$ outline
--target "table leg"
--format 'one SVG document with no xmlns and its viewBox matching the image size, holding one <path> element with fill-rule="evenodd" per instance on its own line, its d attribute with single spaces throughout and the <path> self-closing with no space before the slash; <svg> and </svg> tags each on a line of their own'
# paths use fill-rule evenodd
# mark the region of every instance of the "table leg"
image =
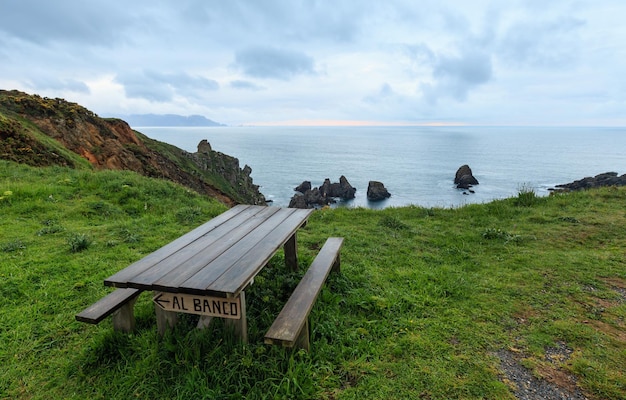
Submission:
<svg viewBox="0 0 626 400">
<path fill-rule="evenodd" d="M 178 314 L 175 312 L 165 310 L 159 306 L 155 303 L 155 308 L 157 327 L 158 335 L 163 336 L 168 328 L 174 327 L 178 320 Z"/>
<path fill-rule="evenodd" d="M 225 319 L 225 326 L 233 330 L 236 336 L 238 336 L 243 343 L 248 343 L 247 318 L 246 311 L 246 307 L 245 292 L 242 291 L 239 295 L 240 297 L 240 311 L 241 319 Z"/>
<path fill-rule="evenodd" d="M 205 329 L 209 327 L 213 319 L 213 316 L 201 315 L 199 320 L 197 324 L 197 329 Z"/>
<path fill-rule="evenodd" d="M 285 263 L 287 267 L 295 271 L 298 267 L 297 262 L 297 237 L 295 232 L 287 241 L 284 246 Z"/>
</svg>

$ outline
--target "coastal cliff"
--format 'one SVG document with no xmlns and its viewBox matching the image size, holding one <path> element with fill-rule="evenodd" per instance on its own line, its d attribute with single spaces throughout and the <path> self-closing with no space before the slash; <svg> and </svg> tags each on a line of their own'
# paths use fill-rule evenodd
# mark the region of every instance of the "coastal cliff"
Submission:
<svg viewBox="0 0 626 400">
<path fill-rule="evenodd" d="M 132 130 L 126 122 L 120 119 L 104 119 L 80 105 L 60 99 L 51 99 L 16 91 L 0 90 L 0 158 L 36 166 L 48 166 L 57 165 L 80 168 L 131 170 L 145 176 L 173 181 L 214 198 L 230 206 L 240 203 L 251 204 L 265 204 L 265 198 L 252 182 L 250 167 L 240 168 L 236 158 L 212 150 L 195 153 L 190 153 L 171 145 L 151 139 L 137 131 Z"/>
</svg>

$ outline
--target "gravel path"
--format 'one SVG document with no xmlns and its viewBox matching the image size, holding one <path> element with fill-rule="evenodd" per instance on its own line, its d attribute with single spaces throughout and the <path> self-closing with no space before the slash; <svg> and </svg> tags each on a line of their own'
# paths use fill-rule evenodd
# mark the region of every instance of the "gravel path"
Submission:
<svg viewBox="0 0 626 400">
<path fill-rule="evenodd" d="M 500 368 L 502 372 L 503 376 L 502 380 L 510 386 L 516 398 L 522 400 L 588 400 L 577 387 L 575 379 L 573 376 L 567 374 L 558 368 L 558 364 L 568 359 L 572 351 L 563 343 L 559 343 L 558 347 L 546 349 L 546 360 L 555 366 L 545 371 L 550 373 L 550 380 L 540 379 L 533 375 L 531 371 L 525 367 L 520 363 L 521 355 L 509 350 L 502 350 L 496 353 L 501 363 Z M 547 376 L 543 372 L 542 375 Z"/>
</svg>

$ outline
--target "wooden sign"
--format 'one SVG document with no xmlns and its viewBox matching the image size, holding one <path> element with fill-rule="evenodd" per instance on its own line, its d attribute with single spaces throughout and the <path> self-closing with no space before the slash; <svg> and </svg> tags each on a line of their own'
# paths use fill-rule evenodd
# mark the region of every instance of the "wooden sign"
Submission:
<svg viewBox="0 0 626 400">
<path fill-rule="evenodd" d="M 199 296 L 190 294 L 163 292 L 158 292 L 153 299 L 157 306 L 166 311 L 187 313 L 233 319 L 241 319 L 241 305 L 240 298 L 230 298 Z"/>
</svg>

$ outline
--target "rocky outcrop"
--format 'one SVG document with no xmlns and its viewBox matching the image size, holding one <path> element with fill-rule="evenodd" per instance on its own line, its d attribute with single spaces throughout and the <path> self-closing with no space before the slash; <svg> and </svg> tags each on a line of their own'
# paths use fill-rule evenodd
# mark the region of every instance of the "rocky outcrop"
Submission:
<svg viewBox="0 0 626 400">
<path fill-rule="evenodd" d="M 606 172 L 592 177 L 588 177 L 565 184 L 556 185 L 556 189 L 550 189 L 557 191 L 573 191 L 608 186 L 626 186 L 626 174 L 620 176 L 615 172 Z"/>
<path fill-rule="evenodd" d="M 251 176 L 252 170 L 247 164 L 241 169 L 237 158 L 212 150 L 210 143 L 205 139 L 198 144 L 196 153 L 183 153 L 205 172 L 224 178 L 227 182 L 241 197 L 246 199 L 246 203 L 253 204 L 266 204 L 264 196 L 259 192 L 259 187 L 254 184 Z"/>
<path fill-rule="evenodd" d="M 346 177 L 342 175 L 339 180 L 339 182 L 331 183 L 330 179 L 326 178 L 323 184 L 317 188 L 313 188 L 310 181 L 305 181 L 294 189 L 298 192 L 291 198 L 289 208 L 312 208 L 324 206 L 335 202 L 337 198 L 344 200 L 349 200 L 355 197 L 356 189 L 350 185 Z"/>
<path fill-rule="evenodd" d="M 209 154 L 212 152 L 212 148 L 209 142 L 205 139 L 204 139 L 200 141 L 197 147 L 197 153 L 204 154 Z"/>
<path fill-rule="evenodd" d="M 457 186 L 457 188 L 465 189 L 469 189 L 471 186 L 479 184 L 478 180 L 474 177 L 471 168 L 467 165 L 462 165 L 457 171 L 455 175 L 454 182 Z"/>
<path fill-rule="evenodd" d="M 368 182 L 367 196 L 368 200 L 373 201 L 381 201 L 387 199 L 392 195 L 388 191 L 384 186 L 383 182 L 373 181 Z"/>
</svg>

